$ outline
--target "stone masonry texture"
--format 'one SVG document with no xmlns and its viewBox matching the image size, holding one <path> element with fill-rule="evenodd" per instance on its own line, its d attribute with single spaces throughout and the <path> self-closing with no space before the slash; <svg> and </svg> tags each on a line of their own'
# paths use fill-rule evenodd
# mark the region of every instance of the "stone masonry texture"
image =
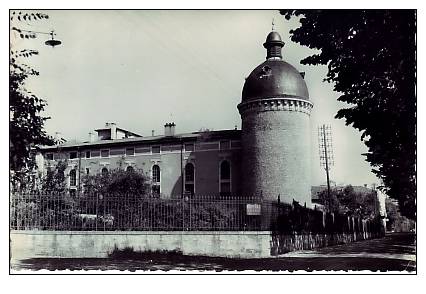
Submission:
<svg viewBox="0 0 426 294">
<path fill-rule="evenodd" d="M 311 206 L 310 181 L 310 116 L 306 113 L 295 111 L 285 111 L 281 110 L 269 111 L 263 111 L 259 110 L 242 113 L 242 141 L 243 151 L 242 170 L 244 182 L 243 195 L 263 195 L 264 199 L 276 200 L 279 194 L 282 202 L 292 203 L 293 199 L 304 205 Z"/>
</svg>

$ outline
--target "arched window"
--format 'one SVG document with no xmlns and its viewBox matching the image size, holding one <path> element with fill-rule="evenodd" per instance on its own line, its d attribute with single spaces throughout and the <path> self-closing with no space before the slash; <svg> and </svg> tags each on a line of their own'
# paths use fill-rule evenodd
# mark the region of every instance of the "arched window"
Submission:
<svg viewBox="0 0 426 294">
<path fill-rule="evenodd" d="M 220 181 L 220 195 L 230 195 L 231 191 L 231 167 L 229 161 L 225 160 L 221 162 L 220 167 L 219 175 Z"/>
<path fill-rule="evenodd" d="M 187 163 L 185 166 L 185 183 L 184 185 L 185 189 L 184 193 L 189 193 L 190 195 L 194 195 L 195 189 L 195 174 L 194 165 L 191 163 Z"/>
<path fill-rule="evenodd" d="M 102 168 L 101 172 L 102 176 L 107 176 L 108 174 L 108 170 L 105 166 L 104 168 Z"/>
<path fill-rule="evenodd" d="M 128 166 L 126 169 L 127 172 L 134 172 L 134 168 L 132 166 Z"/>
<path fill-rule="evenodd" d="M 72 169 L 69 174 L 70 180 L 70 185 L 71 187 L 75 187 L 76 185 L 76 170 L 74 169 Z"/>
<path fill-rule="evenodd" d="M 158 165 L 154 165 L 152 169 L 152 179 L 153 183 L 159 183 L 160 181 L 160 167 Z"/>
<path fill-rule="evenodd" d="M 160 194 L 160 178 L 161 180 L 160 168 L 158 165 L 154 165 L 152 168 L 152 193 L 155 194 Z"/>
</svg>

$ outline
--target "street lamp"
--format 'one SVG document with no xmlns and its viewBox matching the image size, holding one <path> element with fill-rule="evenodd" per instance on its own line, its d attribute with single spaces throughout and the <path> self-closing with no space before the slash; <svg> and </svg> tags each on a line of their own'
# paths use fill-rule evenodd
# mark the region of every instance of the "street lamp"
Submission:
<svg viewBox="0 0 426 294">
<path fill-rule="evenodd" d="M 58 40 L 56 40 L 54 39 L 54 35 L 57 35 L 53 32 L 55 31 L 51 31 L 50 33 L 51 37 L 51 39 L 46 41 L 45 44 L 49 46 L 52 46 L 53 49 L 54 47 L 60 45 L 62 42 Z"/>
<path fill-rule="evenodd" d="M 50 32 L 46 32 L 36 31 L 26 30 L 15 28 L 13 29 L 17 31 L 21 34 L 21 37 L 25 36 L 21 33 L 24 32 L 26 32 L 32 34 L 44 34 L 52 36 L 50 37 L 52 38 L 46 41 L 45 40 L 45 45 L 50 46 L 53 48 L 63 43 L 61 41 L 54 38 L 54 36 L 56 36 L 55 32 L 53 30 Z M 30 34 L 31 38 L 33 38 L 36 36 L 32 35 L 32 37 Z M 28 35 L 25 35 L 26 39 L 27 37 L 28 39 Z"/>
</svg>

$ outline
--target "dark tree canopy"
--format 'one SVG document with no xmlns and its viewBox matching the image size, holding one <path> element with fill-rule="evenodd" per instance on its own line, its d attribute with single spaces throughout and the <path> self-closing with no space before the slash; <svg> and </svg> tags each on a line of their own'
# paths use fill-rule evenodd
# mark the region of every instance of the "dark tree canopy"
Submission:
<svg viewBox="0 0 426 294">
<path fill-rule="evenodd" d="M 387 219 L 386 226 L 388 231 L 394 231 L 399 232 L 404 231 L 415 230 L 415 225 L 414 221 L 410 220 L 403 216 L 402 217 L 398 208 L 398 205 L 394 203 L 394 201 L 390 199 L 386 199 L 385 204 L 386 202 L 386 207 Z"/>
<path fill-rule="evenodd" d="M 25 173 L 33 168 L 35 163 L 32 152 L 33 148 L 39 145 L 46 145 L 54 143 L 52 139 L 44 130 L 44 123 L 47 118 L 41 115 L 46 105 L 45 101 L 29 91 L 25 86 L 25 82 L 28 77 L 32 75 L 39 75 L 39 72 L 25 64 L 25 59 L 38 54 L 38 51 L 27 49 L 15 51 L 13 41 L 11 41 L 10 60 L 9 93 L 10 122 L 9 125 L 10 147 L 10 170 L 13 171 L 14 180 L 21 178 Z M 34 21 L 48 18 L 47 15 L 40 13 L 11 12 L 11 37 L 15 36 L 24 39 L 31 39 L 36 37 L 35 34 L 26 32 L 13 24 L 15 22 L 28 21 Z"/>
<path fill-rule="evenodd" d="M 335 118 L 345 119 L 347 124 L 361 131 L 361 139 L 367 147 L 366 160 L 373 166 L 373 171 L 383 182 L 383 190 L 392 198 L 398 200 L 401 214 L 413 219 L 416 219 L 416 10 L 284 10 L 280 12 L 288 19 L 292 17 L 300 17 L 301 27 L 290 31 L 292 41 L 314 49 L 320 49 L 319 53 L 306 57 L 300 63 L 311 65 L 328 65 L 326 81 L 334 83 L 334 90 L 342 94 L 337 100 L 350 104 L 349 108 L 339 110 Z"/>
<path fill-rule="evenodd" d="M 68 161 L 59 161 L 55 167 L 47 167 L 47 171 L 46 175 L 43 179 L 41 185 L 41 191 L 44 193 L 61 193 L 66 192 L 67 188 L 65 171 L 68 165 Z"/>
<path fill-rule="evenodd" d="M 327 190 L 321 191 L 318 196 L 320 201 L 331 211 L 340 213 L 341 214 L 345 214 L 373 218 L 380 214 L 379 209 L 379 205 L 377 197 L 377 192 L 373 190 L 366 189 L 355 191 L 354 186 L 349 185 L 341 189 L 331 189 L 330 198 L 327 194 Z"/>
<path fill-rule="evenodd" d="M 100 193 L 106 195 L 112 194 L 110 195 L 128 194 L 136 197 L 145 195 L 149 191 L 146 177 L 140 172 L 130 169 L 126 171 L 121 169 L 115 169 L 103 174 L 86 175 L 83 179 L 82 188 L 83 186 L 83 193 L 90 195 L 96 193 Z"/>
</svg>

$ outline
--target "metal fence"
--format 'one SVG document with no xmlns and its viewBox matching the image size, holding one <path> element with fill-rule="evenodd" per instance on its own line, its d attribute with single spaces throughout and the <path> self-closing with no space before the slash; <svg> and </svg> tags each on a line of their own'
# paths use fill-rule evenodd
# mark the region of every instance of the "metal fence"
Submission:
<svg viewBox="0 0 426 294">
<path fill-rule="evenodd" d="M 113 194 L 103 195 L 98 194 L 79 196 L 72 196 L 68 194 L 17 194 L 11 195 L 10 212 L 10 228 L 16 230 L 47 230 L 66 231 L 70 230 L 95 231 L 242 231 L 256 231 L 267 230 L 281 234 L 308 233 L 326 234 L 345 233 L 379 233 L 383 230 L 380 218 L 364 218 L 352 215 L 333 213 L 326 213 L 301 206 L 296 202 L 289 204 L 267 201 L 259 197 L 219 196 L 193 196 L 180 198 L 161 198 L 150 195 L 117 195 Z"/>
<path fill-rule="evenodd" d="M 269 230 L 269 223 L 263 220 L 275 203 L 263 201 L 261 198 L 228 196 L 196 196 L 180 198 L 163 198 L 147 196 L 123 195 L 87 195 L 78 197 L 59 194 L 23 194 L 11 196 L 10 223 L 12 229 L 21 230 L 89 230 L 101 231 L 116 230 L 164 230 L 257 230 Z"/>
</svg>

